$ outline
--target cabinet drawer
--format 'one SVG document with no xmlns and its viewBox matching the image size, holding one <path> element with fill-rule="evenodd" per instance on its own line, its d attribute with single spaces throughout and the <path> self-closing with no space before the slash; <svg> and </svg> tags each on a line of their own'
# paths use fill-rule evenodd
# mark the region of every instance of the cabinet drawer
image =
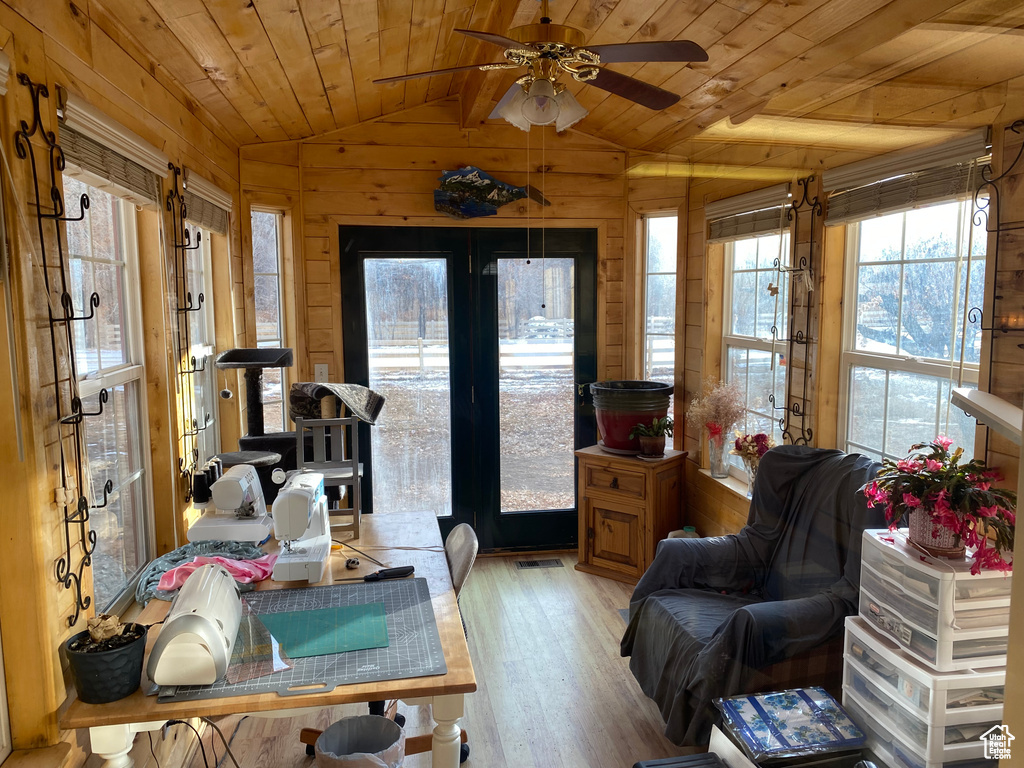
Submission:
<svg viewBox="0 0 1024 768">
<path fill-rule="evenodd" d="M 625 498 L 643 501 L 646 497 L 645 473 L 609 465 L 587 462 L 584 481 L 585 485 L 585 495 L 589 495 L 593 492 L 601 494 L 612 494 Z"/>
</svg>

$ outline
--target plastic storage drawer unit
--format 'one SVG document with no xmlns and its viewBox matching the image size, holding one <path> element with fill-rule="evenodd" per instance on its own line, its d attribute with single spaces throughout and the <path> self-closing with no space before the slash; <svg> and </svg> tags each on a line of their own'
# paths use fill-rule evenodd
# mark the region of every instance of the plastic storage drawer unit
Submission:
<svg viewBox="0 0 1024 768">
<path fill-rule="evenodd" d="M 844 656 L 845 671 L 856 670 L 890 699 L 907 709 L 921 721 L 940 728 L 968 723 L 1000 722 L 1003 711 L 1005 668 L 994 668 L 938 673 L 925 667 L 900 649 L 899 645 L 886 636 L 878 634 L 860 617 L 849 617 L 846 621 L 845 649 Z"/>
<path fill-rule="evenodd" d="M 1001 573 L 984 573 L 973 577 L 968 562 L 933 558 L 909 546 L 904 535 L 883 530 L 864 531 L 861 577 L 860 614 L 873 626 L 895 639 L 909 652 L 933 669 L 942 672 L 1005 665 L 1008 634 L 1010 579 Z"/>
<path fill-rule="evenodd" d="M 983 759 L 983 757 L 963 759 L 952 757 L 948 760 L 930 761 L 903 740 L 901 736 L 894 736 L 887 727 L 882 725 L 877 710 L 872 710 L 844 686 L 843 697 L 843 706 L 858 725 L 862 727 L 866 735 L 866 744 L 879 761 L 892 768 L 997 768 L 999 761 Z"/>
</svg>

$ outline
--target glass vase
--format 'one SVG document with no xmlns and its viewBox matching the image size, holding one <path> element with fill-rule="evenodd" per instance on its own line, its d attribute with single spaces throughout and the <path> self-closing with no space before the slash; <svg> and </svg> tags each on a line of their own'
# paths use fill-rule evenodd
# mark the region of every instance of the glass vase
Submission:
<svg viewBox="0 0 1024 768">
<path fill-rule="evenodd" d="M 725 442 L 723 437 L 715 438 L 713 437 L 708 440 L 709 449 L 710 471 L 712 477 L 717 478 L 724 478 L 729 476 L 729 470 L 728 453 L 725 448 Z"/>
<path fill-rule="evenodd" d="M 753 489 L 758 469 L 759 462 L 759 458 L 744 456 L 743 460 L 747 474 L 747 498 L 752 498 Z"/>
</svg>

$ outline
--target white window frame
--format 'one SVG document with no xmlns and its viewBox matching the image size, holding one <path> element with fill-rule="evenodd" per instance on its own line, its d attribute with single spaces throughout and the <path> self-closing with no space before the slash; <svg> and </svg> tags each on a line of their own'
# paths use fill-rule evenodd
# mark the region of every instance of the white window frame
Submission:
<svg viewBox="0 0 1024 768">
<path fill-rule="evenodd" d="M 788 352 L 788 343 L 782 337 L 776 340 L 730 333 L 732 308 L 734 299 L 733 290 L 734 254 L 735 244 L 740 241 L 778 236 L 782 237 L 782 247 L 779 253 L 780 263 L 784 268 L 788 266 L 790 256 L 789 239 L 793 236 L 789 229 L 783 228 L 774 231 L 727 240 L 722 244 L 724 249 L 722 319 L 721 379 L 728 382 L 729 348 L 766 352 L 774 357 Z M 730 455 L 730 474 L 746 481 L 747 474 L 740 457 Z M 771 434 L 779 444 L 780 440 L 778 421 L 784 411 L 768 410 L 763 416 L 767 417 L 772 425 Z M 778 317 L 788 318 L 792 297 L 788 291 L 785 303 L 780 302 Z M 784 392 L 789 367 L 777 366 L 779 371 L 776 375 L 781 377 Z M 782 272 L 778 278 L 780 283 L 789 284 L 788 273 Z M 732 446 L 733 435 L 726 435 L 726 446 Z M 771 401 L 767 401 L 767 409 L 772 409 Z M 752 410 L 747 406 L 746 411 L 751 414 Z"/>
<path fill-rule="evenodd" d="M 838 419 L 838 446 L 846 452 L 875 451 L 872 447 L 849 443 L 849 413 L 851 393 L 851 376 L 854 367 L 866 367 L 890 373 L 895 372 L 924 375 L 949 381 L 959 369 L 959 362 L 914 357 L 909 355 L 886 355 L 856 350 L 858 275 L 860 244 L 860 224 L 864 219 L 847 223 L 845 279 L 843 298 L 842 342 Z M 952 386 L 968 386 L 977 389 L 980 373 L 980 364 L 965 362 L 963 366 L 963 383 L 958 385 L 954 379 Z M 884 416 L 881 448 L 883 458 L 903 459 L 910 447 L 897 456 L 884 451 L 889 420 Z M 965 217 L 962 211 L 958 218 L 957 237 L 958 248 L 963 247 L 963 225 Z M 942 205 L 958 202 L 972 210 L 972 200 L 949 199 L 928 205 Z M 883 215 L 902 215 L 915 208 L 908 208 L 901 211 L 894 211 Z M 903 246 L 905 250 L 906 225 L 904 220 Z M 922 440 L 929 439 L 935 435 L 925 435 Z M 950 405 L 951 412 L 957 407 Z M 971 307 L 962 307 L 965 312 Z M 972 215 L 965 220 L 972 221 Z"/>
<path fill-rule="evenodd" d="M 205 370 L 193 374 L 194 384 L 201 383 L 206 400 L 195 399 L 195 412 L 198 423 L 202 424 L 207 412 L 212 419 L 198 435 L 199 461 L 200 465 L 220 451 L 219 426 L 219 404 L 217 394 L 217 379 L 213 356 L 215 352 L 215 321 L 211 234 L 209 230 L 191 221 L 186 221 L 186 226 L 194 232 L 201 233 L 198 248 L 187 251 L 188 259 L 197 259 L 202 282 L 199 286 L 189 285 L 188 290 L 203 292 L 204 301 L 200 312 L 203 316 L 206 334 L 205 338 L 198 343 L 193 337 L 189 356 L 195 358 L 197 366 Z M 186 276 L 191 271 L 190 262 L 186 268 Z M 198 297 L 194 295 L 193 302 L 198 301 Z"/>
<path fill-rule="evenodd" d="M 123 277 L 125 327 L 128 338 L 126 345 L 130 362 L 91 373 L 78 378 L 78 395 L 83 401 L 105 388 L 110 389 L 135 381 L 138 400 L 138 434 L 141 446 L 148 446 L 150 442 L 147 397 L 147 383 L 144 363 L 134 361 L 144 361 L 142 318 L 137 223 L 135 204 L 113 195 L 118 200 L 121 224 L 121 245 L 125 263 Z M 130 483 L 141 475 L 145 478 L 142 485 L 145 508 L 137 521 L 139 526 L 138 541 L 144 548 L 143 563 L 150 562 L 155 552 L 154 511 L 152 480 L 151 451 L 142 449 L 140 453 L 140 467 L 125 483 Z M 134 585 L 141 570 L 129 580 L 122 593 L 108 606 L 96 605 L 97 611 L 104 610 L 116 614 L 123 612 L 134 599 Z"/>
<path fill-rule="evenodd" d="M 678 234 L 678 211 L 667 210 L 642 215 L 643 227 L 643 308 L 641 333 L 642 341 L 642 367 L 644 379 L 652 378 L 653 352 L 652 341 L 657 338 L 670 338 L 673 342 L 672 378 L 676 375 L 675 364 L 676 334 L 679 318 L 674 316 L 673 333 L 648 332 L 649 317 L 648 313 L 649 301 L 648 290 L 650 276 L 671 276 L 675 282 L 674 303 L 678 307 L 678 255 L 679 251 Z M 676 220 L 676 261 L 671 272 L 651 272 L 648 254 L 650 238 L 649 221 L 656 218 L 672 218 Z"/>
<path fill-rule="evenodd" d="M 254 290 L 257 277 L 276 276 L 278 291 L 278 336 L 272 340 L 260 340 L 257 333 L 256 346 L 260 348 L 269 347 L 286 347 L 286 342 L 284 280 L 284 214 L 281 210 L 270 208 L 252 207 L 250 215 L 250 234 L 252 226 L 251 218 L 253 214 L 271 214 L 276 217 L 278 246 L 277 269 L 276 273 L 256 272 L 253 258 L 253 280 Z M 287 403 L 289 382 L 286 368 L 281 368 L 281 379 L 282 397 L 280 404 L 282 419 L 282 431 L 288 431 L 288 418 Z M 274 405 L 276 401 L 263 402 L 265 425 L 267 408 Z"/>
</svg>

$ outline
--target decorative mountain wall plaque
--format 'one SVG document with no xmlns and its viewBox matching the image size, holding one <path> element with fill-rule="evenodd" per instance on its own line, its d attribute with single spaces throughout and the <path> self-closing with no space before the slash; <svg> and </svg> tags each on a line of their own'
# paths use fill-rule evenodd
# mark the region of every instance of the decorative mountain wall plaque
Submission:
<svg viewBox="0 0 1024 768">
<path fill-rule="evenodd" d="M 531 185 L 519 187 L 497 180 L 485 172 L 473 166 L 466 166 L 455 171 L 444 171 L 439 179 L 440 183 L 438 188 L 434 190 L 435 209 L 453 218 L 460 219 L 468 219 L 477 217 L 495 215 L 498 208 L 516 200 L 528 198 L 548 207 L 552 204 Z"/>
</svg>

